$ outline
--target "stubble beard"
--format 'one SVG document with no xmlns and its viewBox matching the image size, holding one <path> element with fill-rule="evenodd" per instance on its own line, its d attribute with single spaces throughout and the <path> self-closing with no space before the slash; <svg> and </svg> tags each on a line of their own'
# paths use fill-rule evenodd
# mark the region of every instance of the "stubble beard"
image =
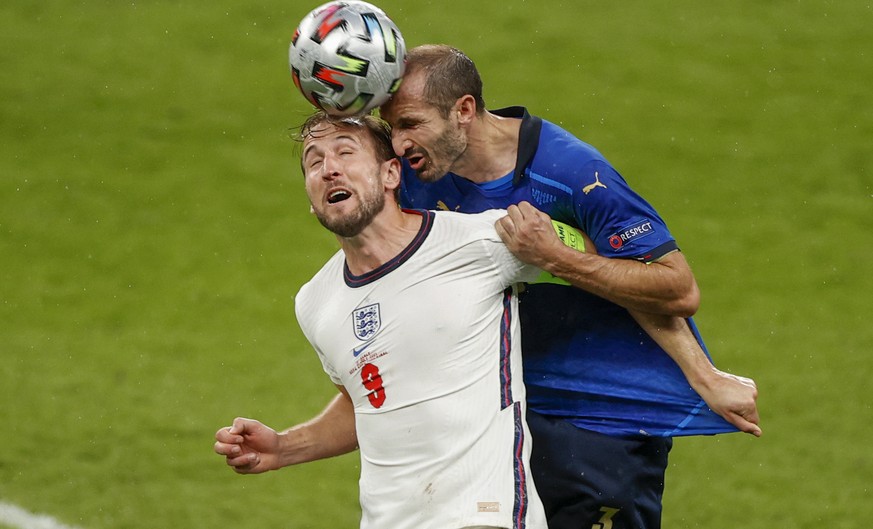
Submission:
<svg viewBox="0 0 873 529">
<path fill-rule="evenodd" d="M 353 237 L 361 233 L 385 207 L 385 198 L 383 193 L 372 193 L 367 196 L 362 196 L 360 206 L 349 214 L 341 217 L 332 218 L 319 211 L 315 212 L 316 216 L 321 224 L 328 230 L 341 237 Z"/>
<path fill-rule="evenodd" d="M 466 144 L 459 134 L 455 133 L 451 130 L 447 129 L 435 140 L 432 151 L 432 155 L 427 157 L 424 166 L 419 169 L 416 174 L 419 179 L 424 182 L 430 183 L 438 181 L 450 171 L 451 167 L 458 158 L 462 155 L 466 148 Z"/>
</svg>

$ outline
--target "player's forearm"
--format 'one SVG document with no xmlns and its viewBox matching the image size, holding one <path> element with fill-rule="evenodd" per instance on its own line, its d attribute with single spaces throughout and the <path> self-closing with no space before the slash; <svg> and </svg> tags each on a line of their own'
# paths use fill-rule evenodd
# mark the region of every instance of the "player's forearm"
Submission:
<svg viewBox="0 0 873 529">
<path fill-rule="evenodd" d="M 756 403 L 757 395 L 757 386 L 752 379 L 736 376 L 719 370 L 712 364 L 699 345 L 685 319 L 630 311 L 633 316 L 644 329 L 679 366 L 691 386 L 704 400 L 709 408 L 740 430 L 758 436 L 762 435 Z"/>
<path fill-rule="evenodd" d="M 629 309 L 684 318 L 692 316 L 699 306 L 699 291 L 690 270 L 679 252 L 668 255 L 664 260 L 648 264 L 632 260 L 607 258 L 591 253 L 582 253 L 563 246 L 540 265 L 543 269 L 575 286 Z"/>
<path fill-rule="evenodd" d="M 629 309 L 630 313 L 647 334 L 673 359 L 680 368 L 691 386 L 699 392 L 707 389 L 716 373 L 715 368 L 696 339 L 685 318 L 648 313 Z"/>
<path fill-rule="evenodd" d="M 307 422 L 290 428 L 280 433 L 280 452 L 279 459 L 281 467 L 337 456 L 354 451 L 357 447 L 354 411 L 351 401 L 344 395 L 340 394 L 330 402 L 320 415 Z"/>
</svg>

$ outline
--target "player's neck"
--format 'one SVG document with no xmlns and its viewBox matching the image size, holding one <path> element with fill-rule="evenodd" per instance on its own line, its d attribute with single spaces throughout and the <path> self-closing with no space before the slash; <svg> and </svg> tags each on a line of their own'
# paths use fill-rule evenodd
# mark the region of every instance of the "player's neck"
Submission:
<svg viewBox="0 0 873 529">
<path fill-rule="evenodd" d="M 452 172 L 469 180 L 478 183 L 494 181 L 513 171 L 516 163 L 521 120 L 514 118 L 505 118 L 486 111 L 483 116 L 473 121 L 468 130 L 467 138 L 468 144 L 464 153 L 451 168 Z"/>
<path fill-rule="evenodd" d="M 362 275 L 372 271 L 396 257 L 411 243 L 420 229 L 423 217 L 418 214 L 403 212 L 394 202 L 388 202 L 381 213 L 357 236 L 346 238 L 338 237 L 345 255 L 347 264 L 352 274 L 357 275 Z"/>
</svg>

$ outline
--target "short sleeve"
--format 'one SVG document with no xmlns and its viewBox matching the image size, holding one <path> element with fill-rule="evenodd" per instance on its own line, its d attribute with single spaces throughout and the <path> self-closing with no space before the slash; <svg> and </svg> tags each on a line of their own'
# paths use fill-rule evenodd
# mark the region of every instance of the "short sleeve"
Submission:
<svg viewBox="0 0 873 529">
<path fill-rule="evenodd" d="M 575 186 L 573 196 L 575 217 L 580 226 L 593 241 L 599 254 L 606 257 L 632 259 L 651 262 L 678 248 L 664 221 L 651 205 L 629 187 L 625 180 L 606 161 L 590 161 L 581 175 L 579 185 Z"/>
<path fill-rule="evenodd" d="M 312 310 L 314 291 L 317 287 L 311 283 L 306 283 L 300 290 L 294 299 L 295 305 L 295 314 L 299 325 L 305 337 L 315 351 L 320 361 L 325 372 L 335 384 L 343 385 L 343 383 L 336 370 L 319 347 L 315 337 L 317 333 L 316 330 L 317 323 L 313 317 L 321 312 L 316 310 Z"/>
<path fill-rule="evenodd" d="M 540 269 L 519 260 L 505 245 L 497 233 L 495 223 L 506 215 L 506 211 L 502 209 L 495 209 L 486 211 L 477 215 L 487 222 L 487 226 L 483 228 L 484 234 L 483 241 L 494 262 L 499 275 L 505 287 L 518 283 L 534 281 L 541 273 Z"/>
</svg>

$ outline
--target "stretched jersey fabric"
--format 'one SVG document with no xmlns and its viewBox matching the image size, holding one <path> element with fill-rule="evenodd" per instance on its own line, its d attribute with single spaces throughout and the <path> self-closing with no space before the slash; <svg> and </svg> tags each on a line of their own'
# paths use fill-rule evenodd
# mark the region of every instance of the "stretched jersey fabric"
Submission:
<svg viewBox="0 0 873 529">
<path fill-rule="evenodd" d="M 345 387 L 353 401 L 361 461 L 360 498 L 363 513 L 361 528 L 449 529 L 470 526 L 546 529 L 545 515 L 529 473 L 530 438 L 525 419 L 525 392 L 521 368 L 520 333 L 513 284 L 536 277 L 539 271 L 520 262 L 502 244 L 493 225 L 505 212 L 490 211 L 477 216 L 419 211 L 423 223 L 413 242 L 393 260 L 363 276 L 351 275 L 341 250 L 301 289 L 295 300 L 297 319 L 332 381 Z"/>
<path fill-rule="evenodd" d="M 542 414 L 564 418 L 579 427 L 614 436 L 675 436 L 732 432 L 736 429 L 708 408 L 700 396 L 692 390 L 676 363 L 649 337 L 624 308 L 573 287 L 545 283 L 528 285 L 520 298 L 525 374 L 529 408 Z M 405 206 L 473 213 L 527 201 L 555 219 L 585 231 L 602 256 L 651 262 L 679 248 L 658 213 L 628 186 L 620 174 L 592 147 L 552 123 L 529 115 L 523 107 L 510 107 L 492 113 L 522 119 L 515 172 L 481 186 L 452 173 L 431 184 L 422 183 L 406 163 L 403 169 L 402 202 Z M 707 351 L 692 319 L 687 321 L 701 346 Z"/>
</svg>

